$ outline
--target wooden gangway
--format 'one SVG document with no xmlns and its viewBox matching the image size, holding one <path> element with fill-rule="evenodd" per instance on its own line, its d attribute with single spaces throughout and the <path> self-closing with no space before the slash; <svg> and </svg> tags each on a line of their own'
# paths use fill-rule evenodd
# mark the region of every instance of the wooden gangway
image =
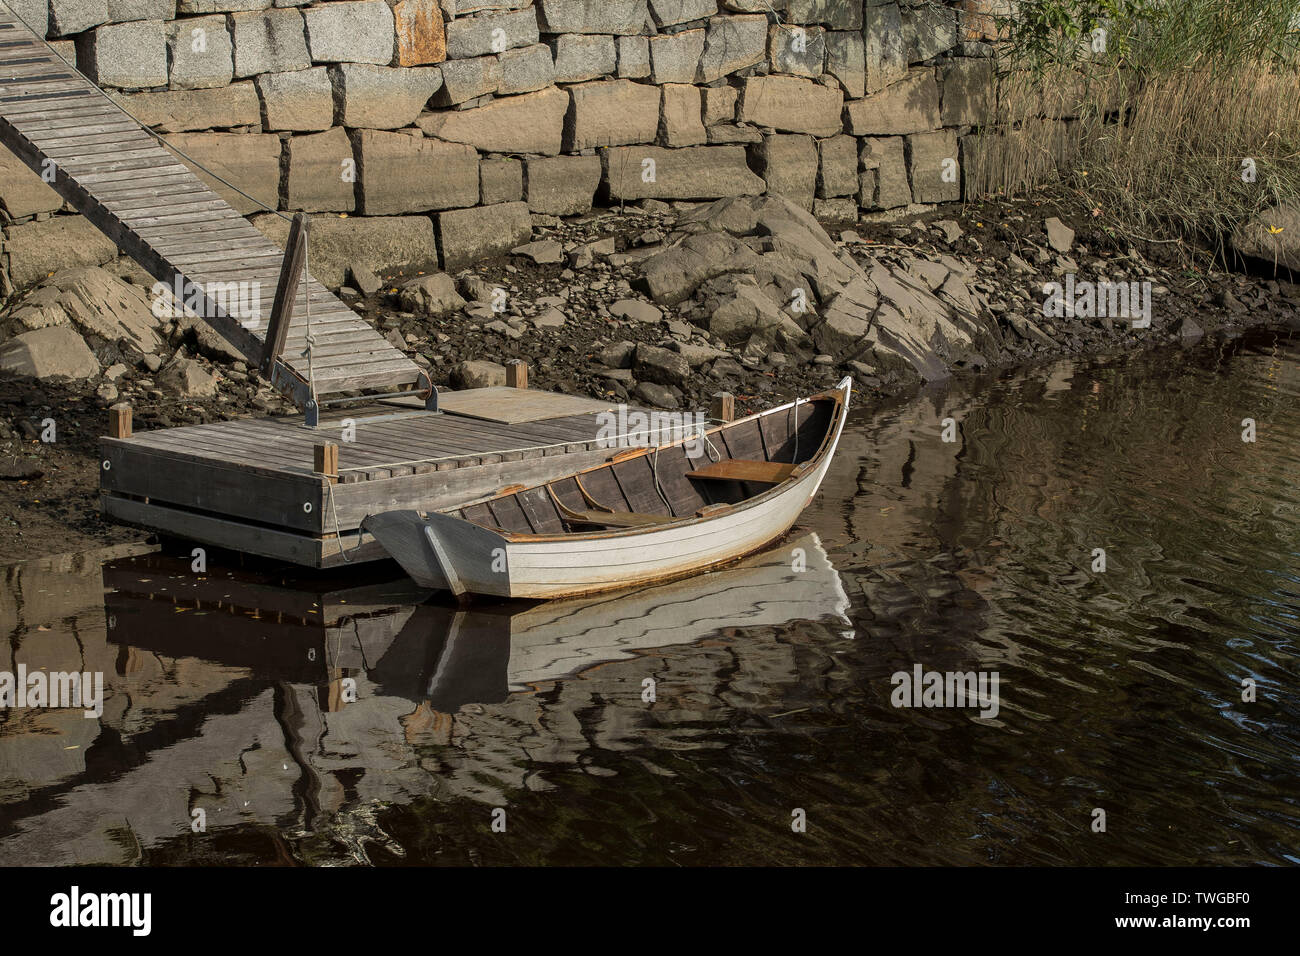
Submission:
<svg viewBox="0 0 1300 956">
<path fill-rule="evenodd" d="M 307 273 L 298 284 L 282 346 L 269 331 L 285 252 L 233 209 L 148 131 L 19 21 L 8 8 L 0 4 L 0 141 L 153 277 L 200 306 L 195 311 L 246 356 L 254 369 L 265 365 L 270 382 L 312 417 L 324 397 L 363 390 L 391 392 L 431 390 L 427 376 L 405 355 Z M 272 356 L 265 356 L 267 338 L 273 339 Z"/>
</svg>

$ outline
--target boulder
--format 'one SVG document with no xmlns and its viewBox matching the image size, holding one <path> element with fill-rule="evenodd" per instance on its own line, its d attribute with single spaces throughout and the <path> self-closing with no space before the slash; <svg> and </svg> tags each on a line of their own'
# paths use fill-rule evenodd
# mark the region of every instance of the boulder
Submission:
<svg viewBox="0 0 1300 956">
<path fill-rule="evenodd" d="M 663 315 L 662 311 L 649 303 L 632 299 L 622 299 L 609 306 L 609 311 L 612 316 L 633 321 L 651 323 L 657 323 L 662 320 Z"/>
<path fill-rule="evenodd" d="M 11 310 L 10 323 L 15 330 L 34 330 L 57 326 L 72 326 L 80 333 L 114 344 L 124 341 L 140 352 L 147 354 L 161 351 L 164 344 L 157 330 L 160 321 L 154 316 L 154 301 L 138 287 L 121 281 L 97 266 L 83 266 L 61 270 Z"/>
<path fill-rule="evenodd" d="M 1056 217 L 1050 217 L 1044 221 L 1044 227 L 1049 245 L 1052 249 L 1064 255 L 1071 251 L 1075 235 L 1074 230 L 1064 224 Z"/>
<path fill-rule="evenodd" d="M 450 382 L 456 390 L 506 386 L 506 370 L 504 366 L 494 362 L 475 360 L 462 362 L 452 368 L 450 372 Z"/>
<path fill-rule="evenodd" d="M 444 273 L 436 273 L 415 278 L 403 284 L 399 289 L 399 306 L 403 311 L 427 315 L 438 315 L 463 309 L 467 303 L 457 292 L 454 278 Z"/>
<path fill-rule="evenodd" d="M 99 266 L 112 261 L 117 255 L 116 245 L 87 220 L 79 216 L 57 216 L 47 220 L 8 226 L 4 249 L 9 280 L 14 289 L 21 290 L 34 285 L 60 270 L 76 266 Z"/>
<path fill-rule="evenodd" d="M 204 368 L 198 361 L 187 358 L 177 358 L 164 367 L 157 377 L 158 386 L 182 398 L 201 399 L 215 398 L 218 390 L 218 376 Z"/>
<path fill-rule="evenodd" d="M 1231 237 L 1232 246 L 1239 255 L 1282 267 L 1286 270 L 1300 272 L 1300 208 L 1289 205 L 1281 205 L 1270 209 L 1237 227 Z"/>
<path fill-rule="evenodd" d="M 666 386 L 683 386 L 691 379 L 691 366 L 681 354 L 671 350 L 642 343 L 637 346 L 633 360 L 633 371 L 636 379 Z"/>
<path fill-rule="evenodd" d="M 640 282 L 653 300 L 661 305 L 675 305 L 691 297 L 699 286 L 711 278 L 731 272 L 742 272 L 756 267 L 759 258 L 749 247 L 726 234 L 715 232 L 704 232 L 686 237 L 681 244 L 647 259 L 643 264 Z"/>
<path fill-rule="evenodd" d="M 100 366 L 91 350 L 74 330 L 66 326 L 54 326 L 19 334 L 0 346 L 0 373 L 8 377 L 24 376 L 38 378 L 66 377 L 85 380 L 99 374 Z"/>
</svg>

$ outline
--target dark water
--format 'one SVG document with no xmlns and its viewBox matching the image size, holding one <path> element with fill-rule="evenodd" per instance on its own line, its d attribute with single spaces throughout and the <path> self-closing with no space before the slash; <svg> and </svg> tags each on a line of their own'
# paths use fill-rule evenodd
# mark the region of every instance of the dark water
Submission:
<svg viewBox="0 0 1300 956">
<path fill-rule="evenodd" d="M 1300 345 L 1267 337 L 1113 360 L 1059 365 L 934 393 L 884 412 L 855 414 L 824 490 L 790 538 L 770 553 L 724 573 L 593 602 L 458 611 L 426 602 L 385 568 L 313 578 L 215 567 L 199 576 L 176 558 L 82 555 L 2 571 L 0 618 L 9 640 L 1 667 L 103 671 L 107 698 L 98 720 L 65 709 L 0 712 L 0 863 L 513 864 L 1292 864 L 1300 862 L 1300 653 Z M 1000 710 L 991 720 L 968 708 L 894 708 L 891 674 L 924 670 L 999 672 Z M 1258 441 L 1242 442 L 1244 418 L 1255 419 Z M 806 833 L 791 830 L 794 810 L 805 812 Z M 491 830 L 495 809 L 504 809 L 505 833 Z M 1105 549 L 1106 571 L 1094 571 L 1094 549 Z M 1244 680 L 1255 681 L 1256 700 L 1243 702 Z M 204 833 L 191 830 L 196 809 L 207 817 Z M 950 417 L 957 441 L 941 440 Z"/>
</svg>

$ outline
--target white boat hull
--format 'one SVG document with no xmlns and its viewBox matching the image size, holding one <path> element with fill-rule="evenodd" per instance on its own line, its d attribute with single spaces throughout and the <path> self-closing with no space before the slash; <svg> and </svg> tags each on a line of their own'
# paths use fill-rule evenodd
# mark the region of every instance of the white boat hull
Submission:
<svg viewBox="0 0 1300 956">
<path fill-rule="evenodd" d="M 846 417 L 842 410 L 815 465 L 774 492 L 751 499 L 715 516 L 641 528 L 580 535 L 530 536 L 503 534 L 448 515 L 392 512 L 367 519 L 366 526 L 421 586 L 507 598 L 551 599 L 581 595 L 685 576 L 735 560 L 756 551 L 785 534 L 816 495 L 830 467 Z M 849 384 L 841 383 L 846 408 Z"/>
</svg>

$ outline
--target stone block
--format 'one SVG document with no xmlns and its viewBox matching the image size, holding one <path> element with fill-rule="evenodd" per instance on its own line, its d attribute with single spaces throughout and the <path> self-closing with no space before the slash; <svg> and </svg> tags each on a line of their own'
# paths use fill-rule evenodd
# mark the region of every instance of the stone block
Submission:
<svg viewBox="0 0 1300 956">
<path fill-rule="evenodd" d="M 396 129 L 413 123 L 429 100 L 442 87 L 442 73 L 440 67 L 389 68 L 363 63 L 342 63 L 329 68 L 335 101 L 339 106 L 336 118 L 345 126 L 351 128 Z"/>
<path fill-rule="evenodd" d="M 247 77 L 261 74 L 305 70 L 311 66 L 311 59 L 308 51 L 302 14 L 293 8 L 231 14 L 229 19 L 234 55 L 234 77 Z"/>
<path fill-rule="evenodd" d="M 817 187 L 817 197 L 824 199 L 852 196 L 858 192 L 860 187 L 858 172 L 859 166 L 859 150 L 857 140 L 851 136 L 841 135 L 822 140 L 818 143 L 819 157 L 819 167 Z"/>
<path fill-rule="evenodd" d="M 536 92 L 498 99 L 483 106 L 465 110 L 422 116 L 419 121 L 426 134 L 454 142 L 466 143 L 483 152 L 554 155 L 560 152 L 565 119 L 570 103 L 569 93 L 558 89 L 550 88 Z"/>
<path fill-rule="evenodd" d="M 847 101 L 845 111 L 847 131 L 855 135 L 864 136 L 907 134 L 938 129 L 941 124 L 938 88 L 932 68 L 920 68 L 909 72 L 905 78 L 878 92 L 871 93 L 863 99 Z"/>
<path fill-rule="evenodd" d="M 36 284 L 58 270 L 79 266 L 99 266 L 111 261 L 118 256 L 117 246 L 88 220 L 79 216 L 56 216 L 49 219 L 7 226 L 4 253 L 10 282 L 15 289 L 21 290 Z"/>
<path fill-rule="evenodd" d="M 741 121 L 781 131 L 808 133 L 819 136 L 829 136 L 842 132 L 843 92 L 810 80 L 784 76 L 756 76 L 745 79 L 739 114 Z"/>
<path fill-rule="evenodd" d="M 908 57 L 903 35 L 901 14 L 897 3 L 888 3 L 865 7 L 864 12 L 866 24 L 864 31 L 866 67 L 866 92 L 870 93 L 883 89 L 907 75 L 908 67 Z"/>
<path fill-rule="evenodd" d="M 528 159 L 525 164 L 526 180 L 526 199 L 529 210 L 534 213 L 556 216 L 576 215 L 589 211 L 602 176 L 602 165 L 599 156 L 557 157 Z"/>
<path fill-rule="evenodd" d="M 143 21 L 101 26 L 78 40 L 78 64 L 88 77 L 101 85 L 129 89 L 167 86 L 167 36 L 163 23 L 154 21 Z"/>
<path fill-rule="evenodd" d="M 107 0 L 49 0 L 48 13 L 48 35 L 55 37 L 68 36 L 82 33 L 101 24 L 107 23 L 111 20 Z M 39 15 L 32 17 L 39 23 Z M 31 16 L 30 8 L 26 13 Z"/>
<path fill-rule="evenodd" d="M 281 145 L 279 137 L 271 134 L 209 133 L 182 132 L 166 136 L 167 141 L 254 199 L 247 199 L 198 169 L 192 171 L 237 211 L 245 216 L 262 208 L 259 202 L 272 209 L 278 208 Z M 181 162 L 190 165 L 189 161 L 181 157 Z"/>
<path fill-rule="evenodd" d="M 192 89 L 224 87 L 230 83 L 233 73 L 233 47 L 224 16 L 208 16 L 181 20 L 168 24 L 169 86 L 173 89 Z"/>
<path fill-rule="evenodd" d="M 365 215 L 388 215 L 460 208 L 476 205 L 480 199 L 479 159 L 473 147 L 412 136 L 406 133 L 363 130 L 356 133 L 354 139 L 361 204 L 359 211 Z"/>
<path fill-rule="evenodd" d="M 438 64 L 447 59 L 447 47 L 444 18 L 437 0 L 399 0 L 392 8 L 396 36 L 397 54 L 397 65 L 402 67 Z"/>
<path fill-rule="evenodd" d="M 952 49 L 958 42 L 957 9 L 940 5 L 928 4 L 924 6 L 908 8 L 902 12 L 902 38 L 909 62 L 913 63 L 932 59 Z"/>
<path fill-rule="evenodd" d="M 264 130 L 313 131 L 329 129 L 333 121 L 333 87 L 329 79 L 327 67 L 320 66 L 309 69 L 287 73 L 271 73 L 258 76 L 255 82 L 261 102 Z"/>
<path fill-rule="evenodd" d="M 862 98 L 866 92 L 865 44 L 861 33 L 831 32 L 826 34 L 826 71 L 838 80 L 847 98 Z"/>
<path fill-rule="evenodd" d="M 352 144 L 344 130 L 337 127 L 321 133 L 292 136 L 286 142 L 287 157 L 286 204 L 290 211 L 319 212 L 350 212 L 356 208 L 356 182 L 359 178 Z"/>
<path fill-rule="evenodd" d="M 437 215 L 437 234 L 443 269 L 449 272 L 456 272 L 480 260 L 502 255 L 530 240 L 532 228 L 531 216 L 526 202 L 515 202 L 442 212 Z"/>
<path fill-rule="evenodd" d="M 683 200 L 714 199 L 742 195 L 761 195 L 765 188 L 764 181 L 750 170 L 744 146 L 700 146 L 681 149 L 670 149 L 648 146 L 615 147 L 602 153 L 610 199 L 627 201 L 649 198 Z"/>
<path fill-rule="evenodd" d="M 792 134 L 773 134 L 765 136 L 761 143 L 752 148 L 753 168 L 766 181 L 767 194 L 782 196 L 811 212 L 815 198 L 819 169 L 818 149 L 812 136 Z"/>
<path fill-rule="evenodd" d="M 502 95 L 513 95 L 540 90 L 552 85 L 556 80 L 556 70 L 551 48 L 546 44 L 540 43 L 530 46 L 508 51 L 499 56 L 501 75 L 498 93 Z"/>
<path fill-rule="evenodd" d="M 614 36 L 579 34 L 558 36 L 553 40 L 555 83 L 576 83 L 608 76 L 614 74 L 617 68 L 617 51 Z"/>
<path fill-rule="evenodd" d="M 461 104 L 498 91 L 502 80 L 501 60 L 496 56 L 479 57 L 446 61 L 440 68 L 443 81 L 434 98 L 435 105 L 443 107 Z"/>
<path fill-rule="evenodd" d="M 565 122 L 565 151 L 580 151 L 586 148 L 654 142 L 659 126 L 661 92 L 657 87 L 624 80 L 610 80 L 581 84 L 570 88 L 572 103 Z"/>
<path fill-rule="evenodd" d="M 349 2 L 331 2 L 304 10 L 306 32 L 311 58 L 314 63 L 363 63 L 386 65 L 393 61 L 395 42 L 395 24 L 393 12 L 384 0 L 349 0 Z"/>
<path fill-rule="evenodd" d="M 648 37 L 638 36 L 621 36 L 616 38 L 618 58 L 617 71 L 619 77 L 631 79 L 644 78 L 651 76 L 651 66 Z"/>
<path fill-rule="evenodd" d="M 446 24 L 446 50 L 448 59 L 468 58 L 503 53 L 507 50 L 536 44 L 540 40 L 536 11 L 530 7 L 517 11 L 484 14 L 458 18 Z"/>
<path fill-rule="evenodd" d="M 538 16 L 542 31 L 549 34 L 597 34 L 630 35 L 640 34 L 649 20 L 649 13 L 646 0 L 537 0 Z"/>
<path fill-rule="evenodd" d="M 972 58 L 960 57 L 941 67 L 942 89 L 941 124 L 945 126 L 982 126 L 994 121 L 996 103 L 995 88 L 996 78 L 994 60 L 987 58 Z"/>
<path fill-rule="evenodd" d="M 50 31 L 50 0 L 8 0 L 7 5 L 14 14 L 38 37 L 45 38 Z M 107 5 L 108 13 L 107 20 L 113 21 L 131 19 L 166 19 L 170 17 L 170 13 L 159 16 L 147 17 L 113 17 L 114 2 L 119 3 L 125 2 L 139 4 L 152 2 L 156 8 L 159 4 L 159 0 L 111 0 Z M 98 2 L 92 2 L 85 5 L 97 12 L 99 7 Z M 171 0 L 161 0 L 162 5 L 168 5 Z"/>
<path fill-rule="evenodd" d="M 902 137 L 863 138 L 860 152 L 861 186 L 859 204 L 865 209 L 889 209 L 909 205 L 912 200 Z"/>
<path fill-rule="evenodd" d="M 693 83 L 698 73 L 706 42 L 706 30 L 696 29 L 669 35 L 665 34 L 650 38 L 649 45 L 653 82 L 657 84 L 674 83 Z"/>
<path fill-rule="evenodd" d="M 62 206 L 63 200 L 54 190 L 12 153 L 7 149 L 0 152 L 0 206 L 8 220 L 28 218 L 40 214 L 57 212 Z"/>
<path fill-rule="evenodd" d="M 825 72 L 826 52 L 826 42 L 825 31 L 819 27 L 791 25 L 773 25 L 769 28 L 768 47 L 768 59 L 773 73 L 789 74 L 817 79 Z"/>
<path fill-rule="evenodd" d="M 663 99 L 659 141 L 661 145 L 671 147 L 684 147 L 704 144 L 709 140 L 703 121 L 701 89 L 692 85 L 678 84 L 668 84 L 663 87 Z"/>
<path fill-rule="evenodd" d="M 697 82 L 710 83 L 730 74 L 762 62 L 766 56 L 768 21 L 765 15 L 748 16 L 719 16 L 709 19 L 705 48 L 696 77 Z"/>
<path fill-rule="evenodd" d="M 660 27 L 671 26 L 711 17 L 718 12 L 716 0 L 649 0 L 649 8 L 655 23 Z"/>
<path fill-rule="evenodd" d="M 796 24 L 823 24 L 834 30 L 861 30 L 863 26 L 863 0 L 787 0 L 787 9 L 790 22 Z M 868 6 L 877 0 L 867 0 Z"/>
<path fill-rule="evenodd" d="M 739 92 L 734 86 L 703 88 L 703 121 L 706 127 L 713 126 L 723 123 L 732 123 L 736 120 L 739 97 Z"/>
<path fill-rule="evenodd" d="M 336 289 L 346 281 L 349 267 L 359 266 L 381 276 L 399 269 L 410 273 L 418 270 L 435 271 L 439 268 L 437 247 L 431 218 L 426 215 L 389 217 L 320 217 L 312 221 L 308 245 L 311 274 L 328 288 Z M 255 217 L 252 224 L 282 247 L 287 241 L 289 223 L 277 216 L 268 214 Z"/>
<path fill-rule="evenodd" d="M 488 157 L 481 160 L 480 167 L 481 192 L 480 204 L 485 206 L 500 203 L 521 201 L 524 195 L 523 176 L 523 162 L 517 159 L 502 157 Z"/>
<path fill-rule="evenodd" d="M 907 137 L 906 152 L 908 161 L 913 201 L 919 203 L 933 203 L 955 201 L 961 199 L 961 181 L 956 130 L 943 130 L 931 133 L 915 134 Z"/>
<path fill-rule="evenodd" d="M 221 88 L 112 94 L 114 99 L 145 125 L 164 133 L 187 131 L 224 129 L 258 125 L 261 121 L 261 112 L 257 93 L 252 82 L 240 82 Z"/>
</svg>

